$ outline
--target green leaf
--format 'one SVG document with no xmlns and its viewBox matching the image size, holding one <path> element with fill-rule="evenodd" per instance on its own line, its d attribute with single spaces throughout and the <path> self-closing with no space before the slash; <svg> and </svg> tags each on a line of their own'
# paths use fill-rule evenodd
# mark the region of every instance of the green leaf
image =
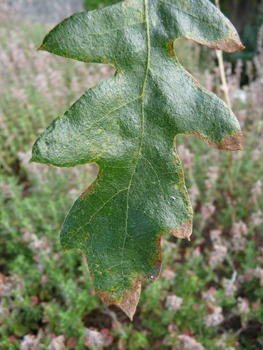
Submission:
<svg viewBox="0 0 263 350">
<path fill-rule="evenodd" d="M 27 332 L 29 332 L 28 328 L 24 325 L 20 323 L 16 323 L 15 325 L 14 323 L 13 330 L 15 335 L 19 337 L 23 337 Z"/>
<path fill-rule="evenodd" d="M 76 14 L 60 23 L 46 36 L 40 49 L 65 57 L 87 62 L 107 63 L 117 68 L 114 77 L 90 89 L 63 115 L 54 120 L 34 144 L 32 161 L 62 167 L 72 167 L 83 164 L 96 162 L 100 168 L 97 180 L 76 201 L 64 221 L 61 233 L 61 243 L 64 250 L 76 248 L 82 251 L 87 259 L 94 286 L 101 299 L 108 304 L 117 304 L 132 319 L 139 299 L 142 279 L 147 278 L 155 282 L 160 273 L 162 258 L 160 242 L 163 234 L 168 232 L 177 237 L 189 239 L 192 231 L 192 210 L 185 185 L 183 170 L 175 148 L 176 134 L 194 135 L 213 147 L 226 150 L 241 150 L 242 135 L 238 121 L 224 102 L 198 84 L 194 79 L 179 63 L 173 48 L 174 39 L 187 38 L 213 48 L 233 52 L 244 49 L 233 26 L 209 0 L 128 0 L 98 11 Z"/>
</svg>

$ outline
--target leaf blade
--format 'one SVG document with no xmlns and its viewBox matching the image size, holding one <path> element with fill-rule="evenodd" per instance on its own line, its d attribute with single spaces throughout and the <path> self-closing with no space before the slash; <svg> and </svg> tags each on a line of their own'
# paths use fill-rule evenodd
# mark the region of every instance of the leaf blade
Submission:
<svg viewBox="0 0 263 350">
<path fill-rule="evenodd" d="M 162 259 L 160 244 L 162 235 L 168 232 L 177 237 L 189 239 L 192 232 L 192 210 L 185 185 L 182 167 L 175 149 L 175 142 L 177 134 L 189 134 L 198 137 L 211 146 L 221 149 L 235 150 L 241 148 L 242 135 L 238 121 L 226 105 L 217 97 L 200 86 L 194 79 L 179 63 L 173 50 L 173 41 L 181 37 L 186 37 L 211 47 L 234 50 L 242 48 L 230 23 L 208 0 L 189 1 L 169 0 L 139 0 L 124 2 L 95 13 L 77 14 L 58 25 L 45 39 L 41 48 L 57 54 L 84 61 L 105 62 L 116 66 L 116 73 L 114 77 L 90 89 L 62 116 L 52 122 L 50 126 L 39 138 L 33 148 L 32 161 L 63 167 L 69 167 L 96 161 L 99 167 L 99 174 L 96 181 L 77 199 L 63 223 L 61 234 L 61 243 L 64 250 L 76 248 L 81 250 L 87 259 L 95 289 L 105 303 L 119 305 L 132 320 L 139 298 L 142 280 L 148 278 L 155 282 L 159 275 Z M 95 25 L 94 17 L 104 30 L 93 36 L 90 28 Z M 192 31 L 188 30 L 189 12 L 192 19 Z M 174 5 L 172 10 L 167 11 L 168 2 Z M 105 38 L 110 38 L 106 44 Z"/>
</svg>

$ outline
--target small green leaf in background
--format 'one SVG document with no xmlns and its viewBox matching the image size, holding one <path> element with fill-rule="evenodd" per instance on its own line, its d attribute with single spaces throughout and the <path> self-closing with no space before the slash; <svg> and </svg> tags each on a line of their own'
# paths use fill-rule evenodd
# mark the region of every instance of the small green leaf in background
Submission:
<svg viewBox="0 0 263 350">
<path fill-rule="evenodd" d="M 111 5 L 115 4 L 119 2 L 118 0 L 84 0 L 85 9 L 89 11 L 97 9 Z"/>
<path fill-rule="evenodd" d="M 209 0 L 128 0 L 98 11 L 76 14 L 60 23 L 46 36 L 40 49 L 62 56 L 86 62 L 105 63 L 115 66 L 116 72 L 114 77 L 90 89 L 63 115 L 56 118 L 34 144 L 32 161 L 60 167 L 72 167 L 87 163 L 97 163 L 99 170 L 98 178 L 75 202 L 64 222 L 61 233 L 61 243 L 64 251 L 75 248 L 81 250 L 87 259 L 95 289 L 104 302 L 119 305 L 132 320 L 139 299 L 142 279 L 148 278 L 155 283 L 160 273 L 162 256 L 160 241 L 163 234 L 169 232 L 177 237 L 189 239 L 192 231 L 192 210 L 185 185 L 183 170 L 175 148 L 176 134 L 186 134 L 196 136 L 212 147 L 225 150 L 242 150 L 242 134 L 237 119 L 222 100 L 202 87 L 179 63 L 174 50 L 174 40 L 182 38 L 191 39 L 203 45 L 229 52 L 235 52 L 244 49 L 233 26 Z"/>
</svg>

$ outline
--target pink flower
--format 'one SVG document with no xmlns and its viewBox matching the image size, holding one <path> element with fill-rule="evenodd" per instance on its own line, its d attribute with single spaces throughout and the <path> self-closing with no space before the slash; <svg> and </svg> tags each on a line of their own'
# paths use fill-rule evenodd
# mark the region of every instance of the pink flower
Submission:
<svg viewBox="0 0 263 350">
<path fill-rule="evenodd" d="M 11 343 L 14 343 L 16 341 L 16 337 L 13 335 L 11 336 L 8 337 L 8 338 Z"/>
</svg>

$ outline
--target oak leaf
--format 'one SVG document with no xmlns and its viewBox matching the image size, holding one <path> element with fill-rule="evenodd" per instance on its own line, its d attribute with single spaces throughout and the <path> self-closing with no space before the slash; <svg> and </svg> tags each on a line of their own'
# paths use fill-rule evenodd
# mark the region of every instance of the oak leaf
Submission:
<svg viewBox="0 0 263 350">
<path fill-rule="evenodd" d="M 132 319 L 139 299 L 142 279 L 148 278 L 155 283 L 160 273 L 162 257 L 160 242 L 162 235 L 168 232 L 177 237 L 189 239 L 192 231 L 192 210 L 185 185 L 183 170 L 174 144 L 178 133 L 196 136 L 212 147 L 225 150 L 242 150 L 242 134 L 237 119 L 224 102 L 201 86 L 180 64 L 174 50 L 174 41 L 181 38 L 187 38 L 214 49 L 235 52 L 243 49 L 236 30 L 227 18 L 208 0 L 128 0 L 97 11 L 78 13 L 62 21 L 45 37 L 40 49 L 62 56 L 86 62 L 106 63 L 116 67 L 115 76 L 91 88 L 63 115 L 56 118 L 37 140 L 33 148 L 32 161 L 60 167 L 72 167 L 87 163 L 97 163 L 99 170 L 98 178 L 75 202 L 64 221 L 61 232 L 61 243 L 64 251 L 75 248 L 80 249 L 87 259 L 95 290 L 106 304 L 117 304 Z"/>
</svg>

